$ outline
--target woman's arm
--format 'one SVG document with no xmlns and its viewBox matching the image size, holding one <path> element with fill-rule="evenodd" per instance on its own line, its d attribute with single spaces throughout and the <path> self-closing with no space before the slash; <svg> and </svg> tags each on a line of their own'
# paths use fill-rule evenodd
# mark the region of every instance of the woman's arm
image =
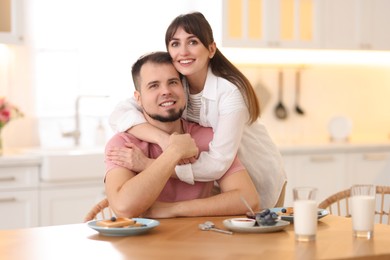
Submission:
<svg viewBox="0 0 390 260">
<path fill-rule="evenodd" d="M 114 110 L 109 117 L 109 123 L 114 132 L 126 132 L 130 128 L 134 126 L 142 123 L 146 123 L 146 119 L 145 119 L 141 109 L 136 102 L 134 98 L 130 98 L 120 102 L 115 106 Z"/>
<path fill-rule="evenodd" d="M 206 105 L 210 111 L 208 111 L 207 120 L 212 127 L 214 132 L 213 140 L 209 143 L 209 151 L 201 152 L 196 162 L 191 165 L 192 173 L 195 181 L 209 181 L 219 179 L 230 167 L 237 153 L 241 140 L 244 129 L 248 121 L 249 115 L 248 111 L 241 94 L 237 88 L 233 91 L 225 91 L 219 98 L 219 104 L 210 104 L 215 101 L 205 101 L 210 103 Z M 185 177 L 188 181 L 188 172 Z M 180 174 L 177 174 L 180 179 L 182 179 Z M 215 107 L 215 111 L 211 109 Z M 203 124 L 202 120 L 199 124 Z"/>
<path fill-rule="evenodd" d="M 201 152 L 196 162 L 195 161 L 191 166 L 195 181 L 206 181 L 215 180 L 221 178 L 231 165 L 235 156 L 237 155 L 238 148 L 240 144 L 244 128 L 247 121 L 246 111 L 238 111 L 238 112 L 227 115 L 220 116 L 218 120 L 218 126 L 216 130 L 214 130 L 214 136 L 209 145 L 209 151 Z"/>
<path fill-rule="evenodd" d="M 169 135 L 163 131 L 147 123 L 144 117 L 142 110 L 138 105 L 134 98 L 130 98 L 120 102 L 114 109 L 109 118 L 110 125 L 115 132 L 127 132 L 132 134 L 139 139 L 152 143 L 157 143 L 164 151 L 167 146 Z"/>
</svg>

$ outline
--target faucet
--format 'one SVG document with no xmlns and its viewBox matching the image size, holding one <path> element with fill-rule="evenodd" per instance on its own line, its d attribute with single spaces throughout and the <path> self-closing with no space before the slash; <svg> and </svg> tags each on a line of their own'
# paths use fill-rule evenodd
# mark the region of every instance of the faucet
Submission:
<svg viewBox="0 0 390 260">
<path fill-rule="evenodd" d="M 81 95 L 77 97 L 75 103 L 75 113 L 74 117 L 75 123 L 75 128 L 73 131 L 67 132 L 62 133 L 62 136 L 65 137 L 70 137 L 74 139 L 74 143 L 77 147 L 80 143 L 81 132 L 80 129 L 80 111 L 79 113 L 80 107 L 80 100 L 83 98 L 106 98 L 110 96 L 100 95 Z"/>
</svg>

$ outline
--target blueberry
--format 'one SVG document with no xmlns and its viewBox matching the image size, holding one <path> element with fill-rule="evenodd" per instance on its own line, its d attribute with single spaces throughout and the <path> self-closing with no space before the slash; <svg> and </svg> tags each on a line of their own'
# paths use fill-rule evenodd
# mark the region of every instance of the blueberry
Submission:
<svg viewBox="0 0 390 260">
<path fill-rule="evenodd" d="M 117 220 L 115 216 L 113 216 L 113 218 L 112 216 L 110 220 L 113 222 L 115 222 Z"/>
<path fill-rule="evenodd" d="M 282 213 L 286 213 L 288 211 L 284 208 L 282 208 L 281 211 Z"/>
<path fill-rule="evenodd" d="M 278 217 L 279 216 L 268 208 L 260 212 L 261 213 L 256 214 L 256 219 L 258 224 L 261 225 L 275 225 Z"/>
</svg>

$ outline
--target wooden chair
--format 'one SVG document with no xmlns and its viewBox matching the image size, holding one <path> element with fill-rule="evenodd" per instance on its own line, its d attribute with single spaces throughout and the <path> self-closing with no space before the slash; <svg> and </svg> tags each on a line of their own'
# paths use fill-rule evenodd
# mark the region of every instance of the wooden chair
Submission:
<svg viewBox="0 0 390 260">
<path fill-rule="evenodd" d="M 327 209 L 332 214 L 341 216 L 350 217 L 350 197 L 351 193 L 349 188 L 345 190 L 341 191 L 332 195 L 320 203 L 318 207 L 322 209 Z M 390 219 L 389 215 L 390 209 L 390 186 L 376 186 L 376 209 L 375 213 L 376 217 L 375 219 L 376 223 L 386 224 L 390 225 Z"/>
<path fill-rule="evenodd" d="M 92 220 L 104 219 L 108 219 L 115 215 L 111 209 L 110 209 L 108 200 L 105 198 L 95 205 L 93 207 L 87 214 L 84 219 L 84 223 L 85 222 Z"/>
</svg>

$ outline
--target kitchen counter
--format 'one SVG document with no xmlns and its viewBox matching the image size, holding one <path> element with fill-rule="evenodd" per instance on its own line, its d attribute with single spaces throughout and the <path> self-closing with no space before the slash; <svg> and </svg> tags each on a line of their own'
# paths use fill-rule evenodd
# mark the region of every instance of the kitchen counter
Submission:
<svg viewBox="0 0 390 260">
<path fill-rule="evenodd" d="M 299 154 L 305 154 L 330 152 L 373 152 L 390 151 L 390 140 L 376 141 L 364 141 L 342 142 L 331 142 L 324 140 L 316 140 L 318 141 L 298 142 L 277 142 L 277 145 L 282 155 Z M 66 153 L 74 155 L 77 155 L 79 149 L 79 154 L 103 154 L 105 148 L 101 147 L 95 148 L 56 148 L 50 149 L 30 148 L 12 149 L 6 150 L 4 154 L 0 158 L 0 166 L 20 164 L 41 164 L 44 156 L 50 154 L 57 154 Z"/>
<path fill-rule="evenodd" d="M 42 161 L 42 156 L 30 154 L 15 152 L 7 152 L 7 151 L 2 155 L 0 157 L 0 167 L 17 166 L 37 166 L 41 165 Z"/>
<path fill-rule="evenodd" d="M 7 229 L 77 223 L 81 221 L 85 213 L 81 209 L 90 208 L 104 193 L 104 187 L 103 180 L 105 167 L 104 162 L 103 149 L 97 148 L 50 148 L 42 149 L 38 148 L 6 149 L 4 154 L 0 156 L 0 201 L 7 202 L 0 205 L 0 212 L 8 212 L 0 224 L 0 229 Z"/>
<path fill-rule="evenodd" d="M 277 144 L 280 150 L 283 155 L 292 154 L 303 154 L 323 152 L 375 152 L 386 151 L 390 150 L 390 141 L 384 140 L 386 141 L 368 142 L 363 141 L 345 142 L 334 142 L 324 141 L 314 142 L 310 142 L 302 143 L 304 142 L 288 143 L 281 143 Z"/>
</svg>

